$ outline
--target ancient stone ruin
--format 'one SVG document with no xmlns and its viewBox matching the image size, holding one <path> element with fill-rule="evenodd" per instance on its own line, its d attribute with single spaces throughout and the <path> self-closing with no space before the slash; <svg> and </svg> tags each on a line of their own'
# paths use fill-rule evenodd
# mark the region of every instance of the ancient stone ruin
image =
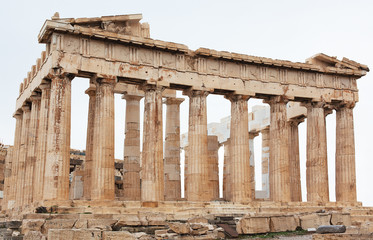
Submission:
<svg viewBox="0 0 373 240">
<path fill-rule="evenodd" d="M 320 225 L 346 225 L 349 235 L 371 233 L 370 218 L 373 209 L 362 207 L 356 197 L 356 184 L 353 110 L 358 98 L 357 80 L 369 71 L 369 67 L 345 58 L 341 60 L 322 54 L 317 54 L 302 63 L 251 56 L 202 48 L 192 51 L 186 45 L 150 39 L 148 23 L 140 23 L 142 14 L 85 18 L 60 18 L 57 13 L 51 20 L 46 20 L 38 37 L 39 42 L 47 46 L 20 86 L 14 116 L 16 123 L 14 146 L 5 159 L 4 198 L 2 204 L 4 226 L 0 233 L 32 239 L 178 239 L 214 239 L 249 234 L 316 228 Z M 89 98 L 87 138 L 85 152 L 70 150 L 71 97 L 71 83 L 75 77 L 87 78 L 91 86 L 85 91 Z M 336 202 L 329 202 L 329 192 L 325 116 L 336 113 Z M 114 94 L 121 94 L 126 101 L 126 110 L 124 160 L 114 160 Z M 231 104 L 231 116 L 224 121 L 225 131 L 220 131 L 219 125 L 207 125 L 206 97 L 210 94 L 223 95 Z M 307 202 L 302 202 L 300 181 L 298 124 L 307 118 Z M 263 135 L 263 191 L 255 191 L 254 174 L 250 153 L 254 138 L 259 131 Z M 180 132 L 180 105 L 184 99 L 176 97 L 176 91 L 182 91 L 189 99 L 189 131 L 182 139 Z M 224 165 L 223 198 L 219 198 L 219 180 L 217 168 L 217 148 L 224 146 Z M 185 198 L 181 197 L 180 148 L 185 149 Z M 250 98 L 262 99 L 270 107 L 248 112 L 248 102 Z M 140 101 L 144 97 L 143 145 L 140 153 Z M 166 135 L 163 143 L 162 105 L 167 105 Z M 260 122 L 255 114 L 264 117 Z M 317 239 L 328 239 L 317 235 Z"/>
</svg>

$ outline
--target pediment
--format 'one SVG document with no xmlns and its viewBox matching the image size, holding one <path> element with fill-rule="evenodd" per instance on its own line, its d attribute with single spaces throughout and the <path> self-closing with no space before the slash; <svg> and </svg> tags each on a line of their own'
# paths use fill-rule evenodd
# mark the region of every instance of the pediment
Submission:
<svg viewBox="0 0 373 240">
<path fill-rule="evenodd" d="M 361 64 L 349 59 L 344 57 L 342 60 L 338 60 L 337 57 L 328 56 L 328 55 L 321 53 L 319 53 L 306 60 L 306 62 L 312 64 L 317 65 L 325 69 L 330 68 L 346 69 L 355 70 L 360 70 L 369 71 L 369 68 L 365 65 Z"/>
</svg>

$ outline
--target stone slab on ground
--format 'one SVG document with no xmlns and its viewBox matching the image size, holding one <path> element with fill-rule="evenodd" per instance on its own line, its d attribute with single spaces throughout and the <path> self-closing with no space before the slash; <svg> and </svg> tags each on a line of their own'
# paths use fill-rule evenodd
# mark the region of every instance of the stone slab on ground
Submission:
<svg viewBox="0 0 373 240">
<path fill-rule="evenodd" d="M 263 233 L 270 232 L 270 218 L 268 217 L 243 217 L 245 218 L 240 219 L 236 227 L 238 234 L 250 234 Z"/>
<path fill-rule="evenodd" d="M 306 230 L 310 228 L 315 228 L 316 230 L 319 226 L 324 225 L 330 225 L 330 223 L 331 215 L 327 213 L 314 213 L 316 214 L 312 214 L 301 216 L 300 219 L 301 228 L 304 230 Z"/>
<path fill-rule="evenodd" d="M 270 218 L 270 231 L 273 232 L 274 232 L 295 231 L 298 226 L 298 223 L 294 216 L 275 216 Z"/>
<path fill-rule="evenodd" d="M 69 239 L 74 240 L 101 240 L 101 232 L 100 230 L 92 229 L 50 229 L 48 232 L 48 239 L 55 240 L 65 240 Z"/>
<path fill-rule="evenodd" d="M 320 234 L 331 233 L 342 233 L 346 232 L 346 226 L 342 225 L 330 225 L 326 226 L 319 226 L 316 231 L 316 232 Z"/>
</svg>

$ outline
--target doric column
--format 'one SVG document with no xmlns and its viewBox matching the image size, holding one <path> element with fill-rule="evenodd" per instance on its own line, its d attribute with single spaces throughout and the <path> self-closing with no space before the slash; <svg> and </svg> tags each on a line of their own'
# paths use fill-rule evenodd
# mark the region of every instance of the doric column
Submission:
<svg viewBox="0 0 373 240">
<path fill-rule="evenodd" d="M 33 199 L 35 201 L 39 201 L 43 199 L 44 181 L 45 167 L 46 161 L 47 145 L 48 123 L 49 106 L 51 86 L 49 82 L 48 84 L 44 84 L 38 87 L 42 90 L 40 107 L 39 122 L 37 143 L 36 158 L 34 173 Z"/>
<path fill-rule="evenodd" d="M 218 138 L 217 136 L 209 135 L 208 138 L 208 169 L 209 187 L 209 191 L 211 191 L 212 200 L 218 200 L 219 198 L 219 165 L 218 167 L 219 161 L 218 155 L 219 145 Z"/>
<path fill-rule="evenodd" d="M 37 142 L 38 136 L 39 118 L 41 99 L 40 95 L 36 95 L 31 97 L 32 104 L 30 117 L 29 134 L 27 148 L 27 156 L 25 164 L 25 184 L 24 195 L 23 200 L 24 198 L 24 204 L 30 204 L 33 200 L 33 188 L 34 184 L 38 184 L 33 182 L 34 170 L 36 159 Z"/>
<path fill-rule="evenodd" d="M 270 197 L 270 190 L 269 173 L 270 145 L 270 144 L 269 126 L 261 130 L 262 138 L 262 189 L 265 193 L 265 199 L 271 198 Z"/>
<path fill-rule="evenodd" d="M 6 154 L 4 162 L 5 162 L 4 167 L 4 184 L 3 195 L 2 206 L 2 210 L 8 209 L 8 207 L 11 195 L 11 188 L 14 188 L 15 185 L 11 185 L 12 169 L 12 162 L 14 158 L 14 147 L 11 146 L 4 150 L 6 150 Z"/>
<path fill-rule="evenodd" d="M 336 202 L 357 202 L 356 191 L 356 181 L 355 158 L 354 124 L 353 117 L 353 110 L 355 103 L 350 103 L 346 104 L 342 104 L 336 107 L 336 160 L 335 164 L 336 168 Z"/>
<path fill-rule="evenodd" d="M 248 97 L 240 95 L 232 95 L 227 97 L 231 102 L 231 115 L 230 138 L 230 164 L 229 168 L 231 181 L 230 179 L 231 188 L 232 202 L 246 202 L 252 200 L 251 183 L 250 160 L 249 138 L 248 121 Z"/>
<path fill-rule="evenodd" d="M 298 126 L 304 119 L 302 118 L 300 119 L 290 119 L 289 122 L 289 137 L 290 135 L 289 142 L 289 155 L 290 167 L 290 179 L 291 197 L 291 201 L 296 202 L 301 202 L 302 200 L 301 186 L 300 171 L 299 145 L 299 141 Z"/>
<path fill-rule="evenodd" d="M 164 170 L 165 178 L 164 176 L 165 192 L 165 200 L 172 200 L 172 201 L 181 199 L 181 191 L 180 168 L 180 104 L 185 100 L 182 98 L 166 98 L 165 103 L 167 107 L 166 118 L 166 128 L 164 162 Z"/>
<path fill-rule="evenodd" d="M 228 201 L 232 201 L 231 186 L 230 166 L 230 143 L 229 145 L 230 140 L 229 137 L 224 144 L 224 160 L 223 179 L 223 196 L 224 200 Z"/>
<path fill-rule="evenodd" d="M 208 160 L 207 123 L 207 119 L 206 98 L 209 92 L 198 90 L 190 90 L 185 92 L 189 97 L 189 119 L 188 142 L 188 181 L 186 182 L 187 198 L 188 201 L 210 201 L 212 198 L 211 193 L 208 188 L 208 168 L 207 170 Z"/>
<path fill-rule="evenodd" d="M 24 189 L 25 183 L 25 164 L 27 156 L 27 147 L 29 132 L 31 110 L 29 105 L 26 105 L 22 107 L 23 113 L 22 125 L 22 129 L 18 159 L 17 181 L 16 184 L 17 189 L 16 198 L 16 206 L 22 206 L 23 204 Z"/>
<path fill-rule="evenodd" d="M 140 101 L 144 96 L 132 95 L 127 94 L 122 97 L 126 100 L 125 130 L 124 149 L 123 179 L 123 187 L 124 199 L 127 200 L 137 201 L 141 200 L 141 186 L 140 173 L 141 169 L 140 162 Z"/>
<path fill-rule="evenodd" d="M 145 94 L 144 103 L 144 114 L 143 137 L 142 159 L 141 182 L 141 200 L 144 202 L 155 202 L 164 200 L 164 179 L 163 156 L 163 132 L 162 109 L 162 94 L 163 88 L 161 87 L 150 85 L 146 85 L 143 89 Z"/>
<path fill-rule="evenodd" d="M 47 148 L 45 170 L 43 197 L 44 200 L 69 200 L 69 180 L 70 158 L 71 106 L 71 76 L 61 74 L 63 75 L 51 75 L 51 85 L 50 100 L 48 117 Z"/>
<path fill-rule="evenodd" d="M 83 187 L 83 197 L 88 200 L 91 199 L 91 189 L 92 177 L 91 179 L 92 174 L 93 148 L 94 136 L 95 122 L 96 100 L 96 89 L 93 87 L 89 87 L 85 92 L 89 97 L 89 101 L 88 118 L 87 125 L 86 148 L 86 154 L 84 166 Z"/>
<path fill-rule="evenodd" d="M 92 165 L 91 188 L 91 200 L 115 200 L 115 170 L 114 147 L 114 131 L 115 133 L 114 125 L 115 121 L 114 114 L 114 89 L 115 79 L 103 78 L 96 78 L 96 94 L 94 126 L 94 137 L 93 146 Z"/>
<path fill-rule="evenodd" d="M 270 162 L 269 166 L 270 190 L 270 200 L 277 202 L 287 202 L 291 201 L 290 187 L 289 168 L 289 153 L 288 149 L 289 139 L 289 133 L 287 119 L 287 110 L 286 108 L 287 100 L 280 96 L 272 97 L 266 102 L 270 105 Z"/>
<path fill-rule="evenodd" d="M 324 108 L 325 104 L 321 102 L 314 102 L 305 104 L 304 105 L 307 109 L 307 160 L 306 164 L 307 168 L 306 172 L 307 190 L 307 201 L 312 202 L 329 202 L 328 168 L 327 161 L 327 149 L 326 128 L 325 113 Z"/>
<path fill-rule="evenodd" d="M 255 155 L 254 142 L 254 138 L 258 136 L 260 134 L 257 132 L 249 132 L 249 141 L 250 159 L 250 181 L 251 195 L 251 199 L 254 200 L 255 200 L 256 196 L 255 193 L 255 184 L 256 186 L 255 177 Z"/>
<path fill-rule="evenodd" d="M 15 134 L 14 141 L 14 146 L 12 160 L 11 170 L 10 185 L 8 201 L 7 208 L 10 209 L 14 207 L 16 199 L 17 189 L 18 172 L 20 147 L 21 143 L 22 128 L 23 118 L 23 112 L 13 115 L 16 120 Z"/>
</svg>

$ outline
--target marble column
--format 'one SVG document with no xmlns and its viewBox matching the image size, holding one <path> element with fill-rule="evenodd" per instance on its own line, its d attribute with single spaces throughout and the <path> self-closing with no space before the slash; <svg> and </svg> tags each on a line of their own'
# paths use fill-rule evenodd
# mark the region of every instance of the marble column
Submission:
<svg viewBox="0 0 373 240">
<path fill-rule="evenodd" d="M 143 137 L 141 179 L 142 177 L 141 186 L 141 202 L 156 202 L 164 200 L 164 177 L 163 154 L 163 132 L 162 109 L 162 94 L 163 88 L 161 87 L 150 85 L 143 86 L 145 96 L 144 101 L 144 114 Z"/>
<path fill-rule="evenodd" d="M 71 77 L 66 75 L 53 75 L 51 81 L 51 86 L 48 119 L 47 146 L 44 183 L 43 198 L 45 200 L 69 200 L 69 181 L 70 159 L 71 107 Z"/>
<path fill-rule="evenodd" d="M 167 107 L 166 118 L 166 122 L 164 163 L 164 172 L 165 196 L 165 200 L 171 201 L 180 200 L 181 198 L 180 158 L 180 104 L 185 100 L 182 98 L 173 98 L 169 97 L 171 98 L 166 98 L 165 103 Z"/>
<path fill-rule="evenodd" d="M 126 200 L 137 201 L 141 200 L 141 184 L 140 173 L 141 169 L 140 162 L 140 154 L 141 156 L 140 147 L 140 100 L 144 97 L 142 96 L 125 94 L 123 97 L 126 101 L 125 137 L 124 142 L 124 153 L 123 176 L 123 185 L 124 199 Z"/>
<path fill-rule="evenodd" d="M 4 180 L 3 199 L 1 203 L 2 209 L 3 210 L 9 209 L 8 208 L 8 204 L 11 199 L 11 188 L 14 188 L 15 185 L 11 185 L 12 169 L 12 164 L 14 157 L 14 147 L 10 146 L 6 149 L 6 154 L 4 162 Z"/>
<path fill-rule="evenodd" d="M 208 168 L 209 188 L 208 188 L 211 192 L 212 200 L 218 200 L 219 198 L 219 160 L 218 155 L 219 145 L 218 138 L 217 136 L 209 135 L 208 138 Z"/>
<path fill-rule="evenodd" d="M 115 200 L 115 170 L 114 147 L 115 140 L 114 137 L 115 131 L 114 126 L 115 122 L 114 113 L 114 91 L 115 79 L 98 78 L 96 81 L 96 95 L 94 125 L 94 134 L 93 147 L 92 164 L 91 187 L 91 200 Z"/>
<path fill-rule="evenodd" d="M 255 200 L 256 197 L 255 192 L 256 183 L 255 180 L 255 155 L 254 142 L 254 138 L 258 136 L 260 134 L 257 132 L 249 132 L 249 140 L 250 158 L 250 179 L 251 195 L 251 199 L 254 200 Z"/>
<path fill-rule="evenodd" d="M 189 97 L 189 119 L 188 142 L 188 181 L 186 182 L 187 198 L 188 201 L 209 201 L 212 199 L 211 192 L 208 188 L 209 183 L 208 178 L 208 158 L 207 125 L 207 119 L 206 98 L 208 94 L 206 91 L 196 90 L 190 90 L 185 92 Z"/>
<path fill-rule="evenodd" d="M 307 190 L 307 202 L 329 202 L 328 168 L 327 161 L 327 149 L 326 128 L 325 113 L 324 108 L 325 104 L 321 102 L 314 102 L 303 105 L 307 107 L 307 160 L 306 164 L 307 168 L 306 172 Z"/>
<path fill-rule="evenodd" d="M 23 113 L 23 112 L 19 113 L 18 111 L 14 116 L 16 120 L 15 134 L 14 141 L 14 147 L 12 159 L 11 173 L 9 194 L 7 208 L 10 209 L 14 207 L 15 206 L 17 190 L 18 171 L 19 161 L 19 157 L 22 133 Z"/>
<path fill-rule="evenodd" d="M 225 201 L 230 201 L 232 200 L 231 187 L 230 164 L 230 144 L 229 146 L 230 139 L 228 138 L 224 144 L 224 161 L 223 180 L 223 197 Z"/>
<path fill-rule="evenodd" d="M 48 124 L 49 105 L 50 99 L 50 94 L 51 86 L 49 82 L 48 84 L 44 84 L 38 87 L 42 90 L 40 107 L 39 122 L 38 133 L 36 154 L 36 158 L 33 182 L 34 180 L 33 189 L 33 201 L 40 201 L 43 199 L 44 181 L 45 168 L 46 160 L 47 144 Z"/>
<path fill-rule="evenodd" d="M 354 125 L 353 114 L 353 110 L 355 103 L 349 103 L 345 104 L 342 104 L 336 107 L 336 160 L 335 164 L 336 168 L 336 202 L 357 202 L 356 191 L 356 180 L 355 157 Z"/>
<path fill-rule="evenodd" d="M 250 160 L 249 135 L 248 124 L 248 97 L 240 95 L 232 95 L 227 97 L 231 102 L 231 115 L 230 138 L 230 164 L 229 168 L 230 172 L 231 193 L 232 197 L 231 202 L 246 202 L 252 200 L 251 183 Z"/>
<path fill-rule="evenodd" d="M 33 188 L 35 183 L 33 181 L 34 173 L 34 169 L 36 160 L 37 142 L 38 138 L 39 116 L 40 111 L 41 99 L 40 95 L 35 95 L 31 97 L 32 104 L 31 109 L 29 129 L 29 134 L 27 148 L 27 156 L 25 164 L 25 179 L 24 200 L 24 204 L 30 204 L 33 200 Z"/>
<path fill-rule="evenodd" d="M 270 98 L 267 102 L 270 106 L 270 162 L 269 166 L 270 190 L 270 200 L 277 202 L 287 202 L 291 201 L 289 170 L 289 151 L 288 147 L 289 141 L 289 134 L 287 118 L 287 107 L 286 109 L 287 100 L 280 96 L 276 96 Z"/>
<path fill-rule="evenodd" d="M 95 122 L 96 100 L 96 91 L 95 87 L 90 87 L 84 92 L 89 96 L 88 119 L 87 124 L 86 147 L 86 154 L 84 166 L 83 187 L 83 198 L 87 200 L 91 199 L 91 189 L 92 177 L 91 179 L 92 174 L 93 148 L 94 136 Z"/>
<path fill-rule="evenodd" d="M 27 147 L 29 132 L 30 119 L 31 111 L 30 105 L 26 105 L 22 107 L 23 114 L 22 125 L 22 129 L 18 159 L 17 179 L 16 186 L 17 190 L 16 195 L 16 206 L 22 206 L 23 204 L 24 189 L 25 183 L 25 164 L 27 156 Z"/>
<path fill-rule="evenodd" d="M 302 200 L 301 186 L 300 169 L 299 145 L 299 140 L 298 125 L 305 119 L 301 118 L 303 119 L 290 119 L 289 122 L 289 150 L 290 172 L 290 179 L 291 197 L 291 201 L 296 202 L 301 202 Z"/>
<path fill-rule="evenodd" d="M 265 198 L 266 199 L 270 198 L 270 189 L 269 176 L 270 148 L 270 136 L 269 131 L 270 133 L 269 127 L 267 127 L 261 130 L 262 138 L 262 189 L 265 193 L 264 199 Z"/>
</svg>

